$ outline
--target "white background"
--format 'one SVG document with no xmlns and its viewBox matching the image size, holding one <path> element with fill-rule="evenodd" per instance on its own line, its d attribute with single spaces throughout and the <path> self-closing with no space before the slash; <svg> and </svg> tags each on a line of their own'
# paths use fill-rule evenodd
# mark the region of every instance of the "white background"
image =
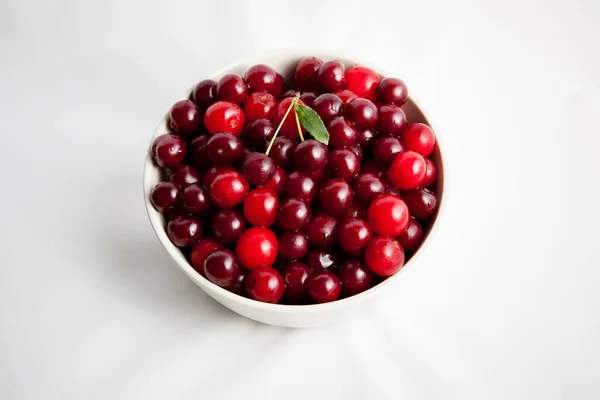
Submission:
<svg viewBox="0 0 600 400">
<path fill-rule="evenodd" d="M 600 26 L 600 4 L 597 0 L 561 1 L 322 1 L 159 2 L 106 0 L 97 2 L 4 0 L 0 4 L 0 238 L 0 399 L 582 399 L 600 399 L 600 182 Z M 317 329 L 294 330 L 262 325 L 235 315 L 208 298 L 177 268 L 155 238 L 144 211 L 141 190 L 142 165 L 150 137 L 160 117 L 190 85 L 239 57 L 299 47 L 340 54 L 386 66 L 406 81 L 429 111 L 446 146 L 449 178 L 448 215 L 421 265 L 380 305 L 340 325 Z"/>
</svg>

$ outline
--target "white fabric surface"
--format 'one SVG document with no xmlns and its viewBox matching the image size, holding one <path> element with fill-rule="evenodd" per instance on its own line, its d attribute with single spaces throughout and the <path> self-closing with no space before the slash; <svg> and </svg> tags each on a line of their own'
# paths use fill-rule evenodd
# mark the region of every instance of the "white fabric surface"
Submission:
<svg viewBox="0 0 600 400">
<path fill-rule="evenodd" d="M 596 1 L 346 1 L 342 2 L 226 1 L 63 1 L 59 2 L 6 0 L 0 4 L 0 144 L 2 237 L 0 243 L 0 399 L 567 399 L 600 399 L 600 229 L 600 156 L 600 54 L 600 4 Z M 142 204 L 141 170 L 149 139 L 161 115 L 191 84 L 239 57 L 296 47 L 343 54 L 390 67 L 417 93 L 436 123 L 448 154 L 448 214 L 438 240 L 417 270 L 378 306 L 340 325 L 317 329 L 294 330 L 261 325 L 230 312 L 207 297 L 172 263 L 152 232 Z"/>
</svg>

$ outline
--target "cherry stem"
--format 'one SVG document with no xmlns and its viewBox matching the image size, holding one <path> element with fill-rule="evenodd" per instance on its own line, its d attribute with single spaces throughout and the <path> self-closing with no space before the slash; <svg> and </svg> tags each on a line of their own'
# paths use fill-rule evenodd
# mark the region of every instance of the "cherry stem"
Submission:
<svg viewBox="0 0 600 400">
<path fill-rule="evenodd" d="M 264 154 L 268 156 L 272 146 L 277 136 L 277 135 L 286 119 L 292 109 L 295 105 L 299 96 L 297 94 L 293 99 L 283 118 L 277 128 Z"/>
<path fill-rule="evenodd" d="M 304 140 L 301 127 L 299 120 L 298 114 L 299 113 L 295 112 L 295 118 L 298 130 L 299 136 L 302 143 Z M 296 106 L 298 104 L 298 100 L 300 95 L 297 91 L 296 96 L 294 99 L 295 103 Z"/>
</svg>

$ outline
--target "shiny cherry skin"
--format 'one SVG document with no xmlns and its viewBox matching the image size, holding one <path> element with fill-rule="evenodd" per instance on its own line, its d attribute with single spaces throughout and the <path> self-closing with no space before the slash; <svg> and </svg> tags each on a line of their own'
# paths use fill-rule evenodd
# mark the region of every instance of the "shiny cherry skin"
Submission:
<svg viewBox="0 0 600 400">
<path fill-rule="evenodd" d="M 305 232 L 311 244 L 325 248 L 334 244 L 336 237 L 336 230 L 338 223 L 338 219 L 324 212 L 316 212 L 313 216 L 305 229 Z"/>
<path fill-rule="evenodd" d="M 402 80 L 394 78 L 383 78 L 379 83 L 376 90 L 376 95 L 378 100 L 385 104 L 393 104 L 400 107 L 407 101 L 408 97 L 408 90 L 406 84 Z"/>
<path fill-rule="evenodd" d="M 196 168 L 189 164 L 182 164 L 172 169 L 169 178 L 170 181 L 182 187 L 195 183 L 199 182 L 202 177 L 200 172 Z"/>
<path fill-rule="evenodd" d="M 232 166 L 226 165 L 214 165 L 207 170 L 205 174 L 203 182 L 204 182 L 205 187 L 210 188 L 215 178 L 222 172 L 231 171 L 235 171 L 235 170 Z"/>
<path fill-rule="evenodd" d="M 270 181 L 275 173 L 276 165 L 273 159 L 263 153 L 253 152 L 245 160 L 242 167 L 244 175 L 251 184 L 256 185 L 262 185 Z"/>
<path fill-rule="evenodd" d="M 251 147 L 252 147 L 259 151 L 264 151 L 266 147 L 274 135 L 275 129 L 270 121 L 266 119 L 257 119 L 250 124 L 247 128 L 243 136 L 245 140 L 245 143 L 249 143 Z"/>
<path fill-rule="evenodd" d="M 334 216 L 342 215 L 349 207 L 353 201 L 353 191 L 349 184 L 344 180 L 340 178 L 330 178 L 321 185 L 319 193 L 319 203 L 324 211 Z"/>
<path fill-rule="evenodd" d="M 365 253 L 365 262 L 370 270 L 377 275 L 386 277 L 391 276 L 398 272 L 404 264 L 405 255 L 403 250 L 399 243 L 394 239 L 388 236 L 375 236 L 368 244 Z"/>
<path fill-rule="evenodd" d="M 410 252 L 414 250 L 419 246 L 423 239 L 424 231 L 420 224 L 412 217 L 406 230 L 395 238 L 402 247 L 405 252 Z"/>
<path fill-rule="evenodd" d="M 348 89 L 360 97 L 366 98 L 370 100 L 375 100 L 375 92 L 381 79 L 379 75 L 374 71 L 368 68 L 360 66 L 356 66 L 347 71 L 346 77 Z"/>
<path fill-rule="evenodd" d="M 318 94 L 313 92 L 306 92 L 302 94 L 301 94 L 300 98 L 303 102 L 305 104 L 309 107 L 313 107 L 314 100 L 318 97 Z"/>
<path fill-rule="evenodd" d="M 288 261 L 296 261 L 305 257 L 309 250 L 309 242 L 307 236 L 301 232 L 296 232 L 288 231 L 279 236 L 279 255 L 284 259 Z"/>
<path fill-rule="evenodd" d="M 364 158 L 364 152 L 361 146 L 357 143 L 356 143 L 351 146 L 347 148 L 352 151 L 357 157 L 359 163 L 363 163 L 362 162 Z"/>
<path fill-rule="evenodd" d="M 349 90 L 345 89 L 343 90 L 339 90 L 334 92 L 334 94 L 338 96 L 343 102 L 344 105 L 346 105 L 352 100 L 358 97 L 358 96 Z"/>
<path fill-rule="evenodd" d="M 276 222 L 279 204 L 278 197 L 273 190 L 262 188 L 257 188 L 250 191 L 244 201 L 243 206 L 244 215 L 250 224 L 257 226 L 267 227 L 272 225 Z"/>
<path fill-rule="evenodd" d="M 181 193 L 179 185 L 172 182 L 160 182 L 152 189 L 151 196 L 151 201 L 155 209 L 160 212 L 168 212 L 174 210 L 176 207 L 178 205 Z"/>
<path fill-rule="evenodd" d="M 229 133 L 217 133 L 210 138 L 207 144 L 207 150 L 209 158 L 216 164 L 223 165 L 227 165 L 231 164 L 243 154 L 243 146 L 241 140 L 236 136 Z"/>
<path fill-rule="evenodd" d="M 290 139 L 286 137 L 277 137 L 274 142 L 269 154 L 274 161 L 276 165 L 288 171 L 293 167 L 294 161 L 294 151 L 296 147 L 296 143 Z"/>
<path fill-rule="evenodd" d="M 311 107 L 318 114 L 325 124 L 329 123 L 333 119 L 340 116 L 344 113 L 344 106 L 342 101 L 339 97 L 334 94 L 330 93 L 322 94 L 315 99 Z"/>
<path fill-rule="evenodd" d="M 218 286 L 225 287 L 232 285 L 236 281 L 240 271 L 240 267 L 234 253 L 226 249 L 217 249 L 208 255 L 205 260 L 204 267 L 204 272 L 207 279 Z"/>
<path fill-rule="evenodd" d="M 190 258 L 192 267 L 199 273 L 204 276 L 205 275 L 204 268 L 204 263 L 209 254 L 216 250 L 223 248 L 222 244 L 213 238 L 203 238 L 192 249 Z"/>
<path fill-rule="evenodd" d="M 187 153 L 187 149 L 186 144 L 182 137 L 177 135 L 161 135 L 153 142 L 153 152 L 154 158 L 158 165 L 164 168 L 174 168 L 183 162 Z"/>
<path fill-rule="evenodd" d="M 329 141 L 329 145 L 334 148 L 339 148 L 352 146 L 358 139 L 358 131 L 352 122 L 351 122 L 344 117 L 336 117 L 328 124 L 327 129 L 330 135 Z"/>
<path fill-rule="evenodd" d="M 352 186 L 354 193 L 354 200 L 358 203 L 366 207 L 370 205 L 372 201 L 385 192 L 385 188 L 381 180 L 374 175 L 369 173 L 360 173 L 352 182 Z"/>
<path fill-rule="evenodd" d="M 230 208 L 242 203 L 248 193 L 249 187 L 247 180 L 245 179 L 243 175 L 236 171 L 225 171 L 218 174 L 213 181 L 210 187 L 210 195 L 214 203 L 221 208 Z"/>
<path fill-rule="evenodd" d="M 170 118 L 169 125 L 173 131 L 183 136 L 193 135 L 201 131 L 203 118 L 202 111 L 195 103 L 190 100 L 182 100 L 173 105 L 170 111 Z"/>
<path fill-rule="evenodd" d="M 289 112 L 286 118 L 286 114 L 292 103 L 294 97 L 289 97 L 284 99 L 279 103 L 277 112 L 276 125 L 277 126 L 285 119 L 280 129 L 279 133 L 286 137 L 293 139 L 299 137 L 299 134 L 296 120 L 296 116 L 293 107 Z M 299 99 L 298 102 L 300 104 L 305 105 L 303 101 Z M 306 131 L 304 127 L 300 126 L 303 133 Z"/>
<path fill-rule="evenodd" d="M 333 248 L 329 248 L 325 249 L 321 248 L 312 248 L 309 252 L 305 260 L 311 269 L 312 272 L 315 273 L 326 270 L 329 271 L 336 272 L 342 263 L 343 261 L 340 253 Z"/>
<path fill-rule="evenodd" d="M 337 237 L 338 243 L 344 251 L 351 255 L 358 255 L 362 253 L 373 236 L 371 228 L 366 221 L 358 219 L 347 219 L 339 224 L 337 232 Z"/>
<path fill-rule="evenodd" d="M 341 282 L 343 292 L 351 296 L 362 292 L 368 289 L 372 286 L 373 278 L 373 274 L 367 267 L 364 262 L 358 259 L 350 259 L 343 264 L 339 269 L 338 276 Z"/>
<path fill-rule="evenodd" d="M 382 182 L 386 182 L 388 178 L 387 175 L 387 168 L 379 163 L 372 161 L 370 161 L 363 164 L 361 168 L 361 173 L 368 173 L 373 175 L 380 179 Z"/>
<path fill-rule="evenodd" d="M 205 171 L 211 166 L 211 162 L 208 156 L 207 144 L 210 137 L 210 135 L 201 135 L 191 140 L 189 144 L 189 151 L 192 161 L 193 165 L 200 171 Z"/>
<path fill-rule="evenodd" d="M 307 265 L 300 262 L 294 262 L 286 266 L 283 271 L 283 278 L 286 285 L 284 297 L 288 300 L 294 302 L 301 302 L 309 297 L 306 283 L 311 274 L 310 268 Z"/>
<path fill-rule="evenodd" d="M 240 272 L 234 282 L 230 285 L 225 288 L 227 290 L 233 293 L 237 294 L 241 296 L 245 296 L 245 280 L 247 276 L 249 273 L 249 271 L 242 267 L 240 267 Z"/>
<path fill-rule="evenodd" d="M 279 272 L 270 266 L 262 266 L 254 269 L 246 276 L 245 283 L 245 287 L 246 291 L 251 298 L 258 301 L 269 303 L 278 303 L 281 299 L 285 291 L 285 283 L 283 278 Z"/>
<path fill-rule="evenodd" d="M 194 217 L 181 217 L 169 221 L 167 225 L 167 234 L 170 239 L 176 246 L 183 247 L 187 247 L 194 246 L 202 237 L 202 226 L 200 221 Z"/>
<path fill-rule="evenodd" d="M 313 92 L 321 89 L 319 81 L 319 70 L 323 63 L 323 61 L 315 57 L 303 58 L 297 65 L 294 77 L 294 84 L 297 90 Z"/>
<path fill-rule="evenodd" d="M 256 92 L 249 95 L 244 104 L 244 110 L 247 121 L 254 121 L 260 119 L 274 120 L 277 112 L 277 102 L 274 96 L 265 92 Z"/>
<path fill-rule="evenodd" d="M 241 105 L 245 101 L 248 96 L 248 88 L 242 77 L 236 74 L 225 74 L 219 81 L 217 85 L 217 96 L 219 100 L 232 102 L 236 104 Z"/>
<path fill-rule="evenodd" d="M 367 210 L 362 206 L 356 203 L 353 203 L 339 219 L 343 221 L 352 218 L 360 219 L 365 220 L 367 219 Z"/>
<path fill-rule="evenodd" d="M 263 266 L 271 266 L 275 262 L 278 252 L 278 241 L 276 236 L 271 229 L 261 227 L 252 227 L 242 233 L 236 244 L 236 254 L 241 264 L 245 267 L 251 270 Z"/>
<path fill-rule="evenodd" d="M 317 303 L 325 303 L 334 301 L 338 299 L 341 293 L 342 288 L 340 280 L 336 275 L 328 271 L 322 271 L 315 274 L 308 278 L 307 285 L 308 292 L 311 298 Z"/>
<path fill-rule="evenodd" d="M 386 182 L 385 184 L 384 182 L 384 189 L 385 187 L 384 193 L 387 194 L 394 195 L 398 197 L 401 197 L 401 191 L 391 184 Z"/>
<path fill-rule="evenodd" d="M 425 158 L 426 167 L 426 171 L 425 178 L 422 184 L 423 187 L 428 187 L 432 186 L 435 182 L 437 178 L 437 168 L 433 162 L 429 159 Z"/>
<path fill-rule="evenodd" d="M 216 94 L 217 82 L 211 79 L 207 79 L 198 83 L 195 87 L 192 93 L 192 101 L 200 107 L 204 109 L 208 108 L 212 104 L 217 100 L 217 92 Z"/>
<path fill-rule="evenodd" d="M 376 133 L 373 129 L 361 129 L 363 130 L 359 130 L 358 134 L 357 143 L 358 144 L 362 147 L 364 151 L 367 151 L 371 149 L 376 139 L 377 134 Z"/>
<path fill-rule="evenodd" d="M 330 92 L 334 92 L 338 90 L 346 89 L 346 76 L 345 67 L 343 63 L 339 61 L 330 61 L 323 63 L 319 69 L 318 76 L 321 87 L 326 91 Z"/>
<path fill-rule="evenodd" d="M 350 149 L 343 148 L 334 150 L 330 153 L 329 162 L 329 166 L 331 169 L 333 177 L 340 178 L 350 182 L 358 173 L 360 169 L 360 160 L 356 153 Z"/>
<path fill-rule="evenodd" d="M 250 93 L 259 92 L 266 92 L 278 99 L 284 87 L 284 82 L 283 77 L 272 68 L 263 64 L 259 64 L 251 67 L 244 75 L 244 79 L 248 86 Z"/>
<path fill-rule="evenodd" d="M 402 190 L 407 190 L 414 189 L 421 185 L 424 182 L 426 173 L 426 164 L 424 158 L 417 153 L 410 151 L 403 151 L 395 158 L 390 167 L 388 174 L 389 179 L 393 185 Z"/>
<path fill-rule="evenodd" d="M 404 149 L 399 139 L 395 137 L 391 136 L 386 136 L 380 138 L 375 141 L 373 148 L 373 158 L 378 162 L 388 167 Z"/>
<path fill-rule="evenodd" d="M 402 197 L 408 207 L 411 216 L 419 220 L 425 219 L 433 215 L 436 210 L 438 205 L 438 201 L 435 193 L 425 188 L 419 188 L 403 192 Z"/>
<path fill-rule="evenodd" d="M 318 184 L 319 184 L 332 177 L 331 170 L 328 166 L 327 167 L 319 170 L 311 171 L 310 173 L 317 183 Z"/>
<path fill-rule="evenodd" d="M 309 205 L 304 201 L 292 198 L 286 198 L 280 204 L 278 217 L 280 226 L 291 231 L 297 231 L 305 228 L 308 224 L 312 216 L 312 211 Z"/>
<path fill-rule="evenodd" d="M 300 171 L 304 171 L 308 172 L 323 169 L 326 167 L 329 159 L 329 153 L 327 147 L 323 144 L 313 139 L 303 141 L 295 147 L 293 154 L 295 166 Z"/>
<path fill-rule="evenodd" d="M 436 141 L 434 132 L 429 126 L 421 123 L 414 123 L 408 125 L 402 136 L 402 143 L 407 150 L 413 151 L 425 157 L 429 156 L 434 150 Z"/>
<path fill-rule="evenodd" d="M 391 104 L 381 106 L 378 112 L 379 118 L 377 124 L 377 129 L 380 133 L 395 136 L 400 136 L 407 127 L 407 119 L 403 110 L 399 107 Z"/>
<path fill-rule="evenodd" d="M 263 188 L 272 190 L 277 196 L 281 196 L 285 191 L 287 186 L 288 176 L 286 172 L 280 167 L 276 167 L 275 173 L 272 178 L 268 182 L 260 186 Z"/>
<path fill-rule="evenodd" d="M 378 197 L 370 204 L 368 211 L 368 221 L 374 233 L 381 235 L 397 236 L 406 230 L 408 226 L 410 217 L 408 208 L 404 201 L 397 196 L 384 194 Z"/>
<path fill-rule="evenodd" d="M 245 115 L 242 109 L 235 103 L 228 101 L 217 101 L 206 110 L 204 117 L 204 124 L 207 131 L 212 135 L 223 132 L 231 133 L 236 136 L 239 136 L 243 130 L 245 125 Z"/>
<path fill-rule="evenodd" d="M 318 186 L 315 180 L 311 174 L 306 172 L 294 171 L 288 177 L 288 183 L 286 189 L 286 196 L 312 203 L 316 197 Z"/>
<path fill-rule="evenodd" d="M 247 225 L 243 215 L 235 209 L 221 209 L 213 217 L 211 227 L 216 239 L 225 244 L 234 243 L 245 230 Z"/>
<path fill-rule="evenodd" d="M 181 202 L 183 210 L 191 214 L 199 214 L 208 210 L 212 204 L 210 198 L 209 191 L 203 186 L 197 183 L 194 183 L 184 188 L 181 195 Z"/>
<path fill-rule="evenodd" d="M 362 98 L 356 98 L 348 103 L 345 109 L 345 115 L 349 120 L 353 122 L 358 129 L 372 128 L 376 125 L 378 118 L 378 111 L 376 105 L 368 99 Z"/>
</svg>

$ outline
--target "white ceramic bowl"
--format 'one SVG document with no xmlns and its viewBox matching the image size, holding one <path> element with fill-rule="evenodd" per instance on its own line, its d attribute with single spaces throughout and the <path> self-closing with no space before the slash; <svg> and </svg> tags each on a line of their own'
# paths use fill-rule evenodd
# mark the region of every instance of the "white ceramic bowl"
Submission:
<svg viewBox="0 0 600 400">
<path fill-rule="evenodd" d="M 150 201 L 150 191 L 163 178 L 161 169 L 153 162 L 149 146 L 144 168 L 143 187 L 146 209 L 153 229 L 164 248 L 186 275 L 211 297 L 226 307 L 245 317 L 268 324 L 290 327 L 303 327 L 318 326 L 332 323 L 348 315 L 366 309 L 387 292 L 394 289 L 408 268 L 417 268 L 420 255 L 425 251 L 432 251 L 431 242 L 444 210 L 443 194 L 444 190 L 444 166 L 439 137 L 440 133 L 426 116 L 421 106 L 417 104 L 408 82 L 410 97 L 406 104 L 402 107 L 406 113 L 409 122 L 422 122 L 432 126 L 438 138 L 435 150 L 431 156 L 438 168 L 438 179 L 433 189 L 438 196 L 439 204 L 437 213 L 433 218 L 431 227 L 421 246 L 415 254 L 398 273 L 372 288 L 360 294 L 330 303 L 298 306 L 262 303 L 232 293 L 211 283 L 194 270 L 182 252 L 169 240 L 165 229 L 166 225 L 162 214 L 154 209 Z M 229 65 L 211 76 L 199 77 L 198 81 L 208 78 L 217 80 L 226 73 L 236 73 L 242 76 L 249 67 L 256 64 L 267 64 L 282 74 L 287 82 L 291 82 L 296 65 L 300 59 L 309 56 L 316 56 L 324 60 L 340 60 L 345 63 L 347 69 L 356 65 L 363 65 L 371 68 L 383 76 L 403 78 L 399 71 L 388 71 L 365 62 L 361 62 L 331 55 L 315 54 L 272 54 L 249 58 Z M 167 132 L 167 112 L 156 129 L 150 143 L 158 136 Z M 190 90 L 184 98 L 188 98 Z"/>
</svg>

